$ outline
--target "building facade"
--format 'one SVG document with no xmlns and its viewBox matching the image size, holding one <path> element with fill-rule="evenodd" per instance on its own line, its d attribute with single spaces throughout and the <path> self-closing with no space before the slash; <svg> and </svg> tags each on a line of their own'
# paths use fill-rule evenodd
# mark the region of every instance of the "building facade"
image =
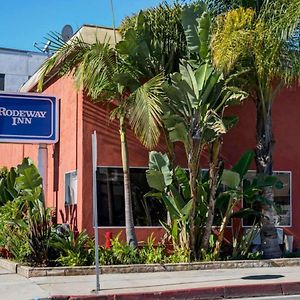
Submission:
<svg viewBox="0 0 300 300">
<path fill-rule="evenodd" d="M 14 49 L 4 48 L 0 48 L 0 91 L 13 92 L 18 92 L 23 85 L 38 69 L 48 56 L 43 53 L 39 52 L 27 51 Z"/>
<path fill-rule="evenodd" d="M 121 231 L 125 234 L 124 219 L 124 209 L 119 132 L 119 122 L 109 120 L 107 106 L 102 106 L 91 102 L 83 91 L 76 90 L 72 77 L 59 78 L 54 72 L 47 80 L 45 85 L 44 94 L 56 96 L 60 103 L 60 140 L 54 145 L 48 145 L 48 176 L 46 201 L 48 207 L 53 208 L 58 222 L 66 222 L 79 230 L 85 229 L 92 234 L 92 133 L 96 130 L 98 139 L 97 158 L 98 169 L 97 174 L 98 211 L 100 241 L 104 242 L 105 231 L 110 231 L 115 234 Z M 294 237 L 294 246 L 299 248 L 300 238 L 300 220 L 298 216 L 300 209 L 300 145 L 297 139 L 299 131 L 297 123 L 300 118 L 299 88 L 294 87 L 284 91 L 279 95 L 274 104 L 273 115 L 274 133 L 276 142 L 274 150 L 274 168 L 275 172 L 284 184 L 284 188 L 275 192 L 275 200 L 279 209 L 278 215 L 277 226 L 283 229 L 285 233 Z M 143 196 L 148 190 L 145 174 L 148 164 L 148 150 L 142 146 L 129 128 L 128 133 L 128 145 L 132 184 L 134 213 L 137 236 L 139 240 L 144 240 L 154 231 L 158 237 L 163 234 L 163 230 L 158 221 L 168 216 L 160 204 L 147 200 Z M 255 147 L 255 104 L 250 101 L 232 109 L 230 113 L 239 116 L 239 122 L 225 137 L 222 147 L 222 156 L 227 167 L 232 166 L 238 159 L 242 153 Z M 0 144 L 0 165 L 13 166 L 18 164 L 24 157 L 29 156 L 37 162 L 38 145 L 18 144 Z M 79 33 L 84 37 L 93 39 L 96 34 L 99 39 L 109 36 L 113 37 L 113 31 L 106 28 L 84 26 Z M 36 73 L 22 88 L 22 92 L 34 92 L 40 73 Z M 186 168 L 184 150 L 180 145 L 176 145 L 176 155 L 178 163 Z M 162 140 L 157 147 L 158 151 L 165 152 L 166 148 Z M 246 229 L 251 223 L 240 224 Z M 248 174 L 249 178 L 253 175 L 254 171 Z"/>
</svg>

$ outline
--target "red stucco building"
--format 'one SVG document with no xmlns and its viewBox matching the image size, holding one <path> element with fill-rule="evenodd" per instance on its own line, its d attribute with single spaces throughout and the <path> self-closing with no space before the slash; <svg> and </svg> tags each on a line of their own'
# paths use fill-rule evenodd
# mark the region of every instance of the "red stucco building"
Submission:
<svg viewBox="0 0 300 300">
<path fill-rule="evenodd" d="M 72 78 L 68 77 L 60 78 L 55 73 L 47 79 L 43 94 L 56 96 L 60 103 L 60 138 L 58 143 L 54 145 L 48 145 L 48 175 L 46 200 L 47 206 L 52 207 L 57 216 L 58 222 L 67 222 L 80 229 L 86 229 L 92 233 L 92 156 L 91 135 L 95 129 L 98 137 L 98 155 L 97 164 L 99 168 L 97 180 L 98 184 L 100 237 L 103 241 L 105 231 L 118 232 L 124 228 L 122 205 L 122 188 L 121 161 L 118 122 L 111 122 L 108 117 L 107 107 L 91 103 L 84 93 L 76 90 Z M 300 119 L 299 88 L 294 87 L 283 91 L 275 102 L 273 112 L 274 133 L 276 142 L 274 152 L 274 170 L 280 172 L 278 176 L 284 182 L 284 188 L 276 193 L 276 200 L 281 209 L 278 224 L 288 234 L 294 236 L 294 247 L 300 246 L 300 220 L 298 216 L 300 212 L 300 143 L 297 138 L 300 131 L 297 124 Z M 135 218 L 137 235 L 139 240 L 145 240 L 147 235 L 154 231 L 161 235 L 163 231 L 156 220 L 161 217 L 162 209 L 157 209 L 157 204 L 147 203 L 143 200 L 144 172 L 148 165 L 148 151 L 137 141 L 132 132 L 128 130 L 129 156 L 134 185 L 133 189 L 135 212 Z M 247 100 L 243 105 L 233 108 L 231 113 L 240 116 L 239 122 L 225 138 L 222 150 L 223 159 L 228 166 L 235 163 L 244 150 L 255 148 L 255 104 Z M 18 144 L 0 144 L 0 166 L 16 166 L 24 157 L 29 156 L 37 162 L 38 145 Z M 99 39 L 110 36 L 113 41 L 112 30 L 84 25 L 79 32 L 87 41 L 92 41 L 96 35 Z M 39 75 L 38 71 L 22 88 L 22 92 L 35 91 Z M 178 145 L 177 150 L 177 158 L 183 166 L 186 166 L 185 157 L 182 149 Z M 158 151 L 164 152 L 165 148 L 162 143 L 157 147 Z"/>
</svg>

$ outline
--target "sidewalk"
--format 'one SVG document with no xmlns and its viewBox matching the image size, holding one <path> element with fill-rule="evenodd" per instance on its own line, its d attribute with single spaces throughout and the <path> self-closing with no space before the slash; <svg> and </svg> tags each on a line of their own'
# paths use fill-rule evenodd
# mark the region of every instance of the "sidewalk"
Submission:
<svg viewBox="0 0 300 300">
<path fill-rule="evenodd" d="M 171 272 L 143 273 L 117 274 L 104 274 L 100 276 L 101 291 L 97 296 L 91 292 L 95 287 L 95 276 L 91 275 L 81 276 L 68 276 L 38 277 L 27 279 L 16 274 L 12 274 L 5 270 L 0 269 L 0 299 L 18 300 L 47 298 L 52 296 L 56 299 L 209 299 L 264 295 L 300 294 L 300 267 L 274 267 L 270 268 L 227 269 Z M 67 297 L 73 295 L 75 297 Z"/>
</svg>

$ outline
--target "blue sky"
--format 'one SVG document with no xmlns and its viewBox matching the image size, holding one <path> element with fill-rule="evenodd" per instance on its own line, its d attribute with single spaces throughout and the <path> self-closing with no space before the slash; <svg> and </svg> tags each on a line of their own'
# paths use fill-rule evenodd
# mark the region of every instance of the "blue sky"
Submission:
<svg viewBox="0 0 300 300">
<path fill-rule="evenodd" d="M 40 43 L 44 43 L 44 39 L 50 31 L 60 32 L 62 28 L 65 24 L 70 24 L 75 32 L 82 24 L 90 24 L 108 26 L 112 26 L 112 21 L 110 5 L 110 0 L 1 0 L 0 35 L 0 47 L 13 48 L 27 50 L 36 50 L 33 46 L 34 42 Z M 115 12 L 116 24 L 119 25 L 122 19 L 126 16 L 137 12 L 141 9 L 155 6 L 162 1 L 159 0 L 113 0 Z M 173 1 L 168 0 L 169 4 Z"/>
</svg>

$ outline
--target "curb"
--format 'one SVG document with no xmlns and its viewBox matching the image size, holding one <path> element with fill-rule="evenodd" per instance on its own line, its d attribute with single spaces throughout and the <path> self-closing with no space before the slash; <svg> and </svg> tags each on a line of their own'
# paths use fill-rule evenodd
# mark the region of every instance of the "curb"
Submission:
<svg viewBox="0 0 300 300">
<path fill-rule="evenodd" d="M 145 264 L 141 265 L 137 264 L 129 265 L 114 265 L 100 266 L 100 274 L 125 273 L 168 272 L 177 271 L 204 270 L 233 269 L 245 268 L 278 267 L 283 267 L 300 266 L 300 258 L 279 258 L 281 259 L 259 260 L 242 260 L 222 261 L 200 262 L 169 264 Z M 95 275 L 95 266 L 71 267 L 32 267 L 23 265 L 4 259 L 0 259 L 0 266 L 11 271 L 27 278 L 47 276 L 64 276 L 87 275 Z"/>
<path fill-rule="evenodd" d="M 260 284 L 224 286 L 200 288 L 186 289 L 163 291 L 146 292 L 138 293 L 109 294 L 107 295 L 90 295 L 74 296 L 59 295 L 53 296 L 49 299 L 58 300 L 81 300 L 85 299 L 92 300 L 120 300 L 124 299 L 129 300 L 151 299 L 164 300 L 170 299 L 174 300 L 193 299 L 199 299 L 203 300 L 214 299 L 225 299 L 241 297 L 270 296 L 279 296 L 300 294 L 300 282 L 284 282 L 280 283 Z"/>
</svg>

